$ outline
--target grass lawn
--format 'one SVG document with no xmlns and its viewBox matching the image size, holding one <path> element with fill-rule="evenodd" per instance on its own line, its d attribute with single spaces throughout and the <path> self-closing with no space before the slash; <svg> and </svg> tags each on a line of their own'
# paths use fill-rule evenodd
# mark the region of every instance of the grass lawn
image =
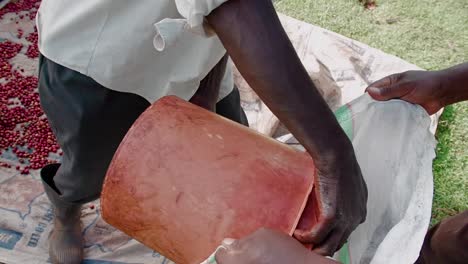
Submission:
<svg viewBox="0 0 468 264">
<path fill-rule="evenodd" d="M 416 1 L 398 0 L 377 0 L 377 8 L 373 10 L 367 10 L 362 7 L 357 0 L 278 0 L 274 2 L 279 11 L 295 18 L 320 26 L 365 43 L 406 60 L 423 68 L 430 70 L 442 69 L 468 60 L 468 1 L 456 0 L 420 0 Z M 437 136 L 439 143 L 437 149 L 437 158 L 434 162 L 435 191 L 433 209 L 433 224 L 443 218 L 468 209 L 468 101 L 447 107 L 440 121 Z"/>
</svg>

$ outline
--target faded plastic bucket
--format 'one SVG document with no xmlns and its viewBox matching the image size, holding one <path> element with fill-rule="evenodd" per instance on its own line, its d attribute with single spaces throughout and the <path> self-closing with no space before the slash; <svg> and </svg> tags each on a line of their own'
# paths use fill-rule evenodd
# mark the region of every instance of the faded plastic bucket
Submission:
<svg viewBox="0 0 468 264">
<path fill-rule="evenodd" d="M 105 181 L 101 198 L 102 212 L 105 221 L 177 263 L 200 263 L 214 251 L 225 237 L 240 238 L 249 234 L 261 227 L 265 227 L 292 234 L 295 229 L 313 186 L 315 167 L 310 156 L 213 113 L 173 96 L 169 96 L 159 100 L 143 113 L 131 128 L 118 149 L 109 168 Z"/>
</svg>

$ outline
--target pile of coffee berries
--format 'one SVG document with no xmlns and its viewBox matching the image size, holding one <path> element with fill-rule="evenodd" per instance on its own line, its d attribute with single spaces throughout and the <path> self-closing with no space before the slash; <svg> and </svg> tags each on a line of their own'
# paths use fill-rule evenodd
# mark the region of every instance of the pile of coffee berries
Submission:
<svg viewBox="0 0 468 264">
<path fill-rule="evenodd" d="M 47 120 L 40 106 L 39 95 L 37 89 L 39 79 L 35 76 L 24 76 L 24 69 L 12 66 L 11 61 L 18 53 L 23 52 L 28 57 L 34 59 L 39 56 L 37 44 L 38 36 L 36 28 L 35 31 L 28 35 L 26 39 L 29 43 L 25 49 L 22 44 L 9 41 L 0 42 L 0 155 L 7 152 L 14 154 L 18 159 L 20 165 L 15 165 L 5 162 L 0 162 L 0 167 L 12 168 L 13 167 L 23 174 L 28 174 L 31 169 L 39 169 L 49 163 L 53 162 L 49 157 L 50 153 L 55 153 L 62 154 L 47 121 Z M 17 21 L 27 17 L 33 21 L 41 1 L 35 0 L 21 0 L 19 1 L 12 1 L 0 10 L 0 20 L 8 13 L 15 13 Z M 24 31 L 19 28 L 16 37 L 22 38 Z"/>
</svg>

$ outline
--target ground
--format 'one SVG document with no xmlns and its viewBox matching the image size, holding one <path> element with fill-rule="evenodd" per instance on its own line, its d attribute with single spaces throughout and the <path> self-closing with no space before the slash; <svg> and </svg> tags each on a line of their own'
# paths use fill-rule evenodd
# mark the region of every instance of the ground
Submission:
<svg viewBox="0 0 468 264">
<path fill-rule="evenodd" d="M 451 66 L 468 60 L 468 1 L 452 0 L 421 0 L 417 1 L 397 0 L 377 0 L 377 7 L 372 10 L 367 10 L 356 0 L 276 0 L 275 4 L 279 12 L 331 30 L 397 56 L 428 70 L 436 70 Z M 468 102 L 463 102 L 446 108 L 439 124 L 439 128 L 436 136 L 439 142 L 437 149 L 437 158 L 433 164 L 435 183 L 435 187 L 432 224 L 443 218 L 468 209 Z"/>
</svg>

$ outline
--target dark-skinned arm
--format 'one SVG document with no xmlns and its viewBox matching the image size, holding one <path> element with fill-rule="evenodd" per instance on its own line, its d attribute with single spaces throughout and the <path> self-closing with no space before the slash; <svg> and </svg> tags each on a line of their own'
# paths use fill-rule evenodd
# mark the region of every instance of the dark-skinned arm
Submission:
<svg viewBox="0 0 468 264">
<path fill-rule="evenodd" d="M 195 93 L 189 101 L 208 110 L 215 112 L 216 108 L 216 104 L 219 96 L 220 86 L 224 77 L 229 56 L 226 54 L 218 63 L 208 74 L 200 83 L 199 87 Z"/>
<path fill-rule="evenodd" d="M 313 158 L 319 173 L 315 183 L 315 194 L 309 198 L 309 205 L 317 199 L 320 210 L 317 215 L 318 223 L 312 227 L 296 230 L 295 237 L 304 243 L 312 243 L 319 254 L 330 255 L 341 247 L 351 232 L 366 218 L 367 190 L 357 163 L 351 143 L 340 127 L 331 111 L 309 77 L 281 24 L 274 8 L 270 0 L 229 0 L 212 12 L 206 19 L 218 36 L 242 75 L 259 96 L 301 143 Z M 307 206 L 305 215 L 312 217 L 316 212 L 306 212 L 314 206 Z"/>
<path fill-rule="evenodd" d="M 468 63 L 463 63 L 444 70 L 434 71 L 410 71 L 394 74 L 386 77 L 373 83 L 367 88 L 367 92 L 376 100 L 382 100 L 399 99 L 407 101 L 411 103 L 421 105 L 429 114 L 433 114 L 437 112 L 442 108 L 451 104 L 463 101 L 468 100 Z"/>
<path fill-rule="evenodd" d="M 444 107 L 449 105 L 455 103 L 468 100 L 468 62 L 466 62 L 441 71 L 440 72 L 442 83 L 442 89 L 444 89 L 444 96 L 441 103 Z"/>
<path fill-rule="evenodd" d="M 339 264 L 339 263 L 312 252 L 303 247 L 300 243 L 286 234 L 272 230 L 264 229 L 260 229 L 246 237 L 238 240 L 226 239 L 222 242 L 222 248 L 217 251 L 215 256 L 217 264 L 283 264 L 287 263 L 302 264 Z"/>
</svg>

